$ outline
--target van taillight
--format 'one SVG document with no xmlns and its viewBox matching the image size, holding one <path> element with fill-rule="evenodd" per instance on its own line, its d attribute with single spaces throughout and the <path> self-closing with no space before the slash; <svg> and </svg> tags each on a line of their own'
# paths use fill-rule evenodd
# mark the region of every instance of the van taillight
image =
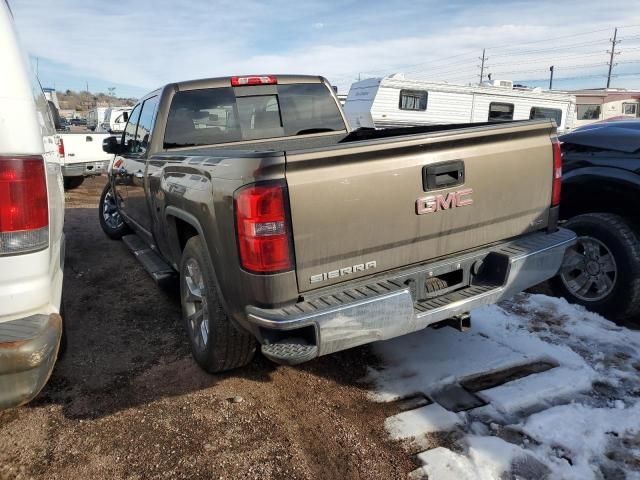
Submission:
<svg viewBox="0 0 640 480">
<path fill-rule="evenodd" d="M 562 155 L 560 143 L 557 139 L 552 139 L 553 157 L 553 173 L 552 196 L 551 206 L 557 206 L 560 204 L 561 197 L 562 175 Z"/>
<path fill-rule="evenodd" d="M 293 266 L 290 225 L 286 200 L 286 186 L 282 182 L 255 184 L 244 187 L 234 193 L 234 202 L 237 236 L 240 260 L 242 266 L 245 270 L 257 273 L 274 273 L 291 270 Z"/>
<path fill-rule="evenodd" d="M 20 157 L 0 157 L 0 254 L 22 253 L 47 247 L 49 239 L 48 230 L 48 203 L 44 159 L 38 156 Z"/>
<path fill-rule="evenodd" d="M 59 157 L 63 158 L 65 156 L 65 152 L 64 143 L 62 138 L 58 138 L 57 142 L 58 148 L 58 153 Z"/>
</svg>

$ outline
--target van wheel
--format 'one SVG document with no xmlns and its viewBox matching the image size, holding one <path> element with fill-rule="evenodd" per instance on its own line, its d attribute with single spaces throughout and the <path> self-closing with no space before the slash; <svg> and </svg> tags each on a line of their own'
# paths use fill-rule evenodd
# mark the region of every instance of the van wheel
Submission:
<svg viewBox="0 0 640 480">
<path fill-rule="evenodd" d="M 106 235 L 115 240 L 120 239 L 130 231 L 118 209 L 116 198 L 111 185 L 109 181 L 105 186 L 100 199 L 99 206 L 99 218 L 101 226 Z"/>
<path fill-rule="evenodd" d="M 65 190 L 70 190 L 75 189 L 81 186 L 84 181 L 84 177 L 82 176 L 76 176 L 74 177 L 65 177 L 63 178 L 64 186 Z"/>
<path fill-rule="evenodd" d="M 554 291 L 571 302 L 583 305 L 588 309 L 601 314 L 611 320 L 627 320 L 639 321 L 640 307 L 640 242 L 635 232 L 624 218 L 614 214 L 604 213 L 589 213 L 572 218 L 563 226 L 576 232 L 578 237 L 576 245 L 567 251 L 561 270 L 551 283 Z"/>
<path fill-rule="evenodd" d="M 182 255 L 180 267 L 180 286 L 182 310 L 183 317 L 191 345 L 192 354 L 198 364 L 205 370 L 211 373 L 220 372 L 244 366 L 252 360 L 256 349 L 256 340 L 252 335 L 235 327 L 232 323 L 221 304 L 211 262 L 206 247 L 199 236 L 194 236 L 188 240 Z"/>
</svg>

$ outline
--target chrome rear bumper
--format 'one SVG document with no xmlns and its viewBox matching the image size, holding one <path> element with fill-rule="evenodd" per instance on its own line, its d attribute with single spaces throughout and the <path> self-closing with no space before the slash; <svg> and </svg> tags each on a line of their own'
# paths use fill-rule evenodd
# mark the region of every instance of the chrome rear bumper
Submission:
<svg viewBox="0 0 640 480">
<path fill-rule="evenodd" d="M 71 163 L 63 165 L 61 169 L 64 177 L 85 176 L 90 176 L 99 175 L 103 173 L 106 173 L 109 162 L 107 161 L 96 161 L 98 162 L 93 162 Z"/>
<path fill-rule="evenodd" d="M 517 239 L 437 262 L 390 273 L 382 277 L 362 282 L 351 282 L 336 289 L 315 294 L 292 306 L 276 309 L 264 309 L 252 306 L 246 308 L 246 318 L 263 344 L 288 335 L 297 337 L 295 330 L 314 328 L 315 334 L 314 356 L 324 355 L 375 341 L 388 339 L 413 332 L 481 306 L 495 303 L 552 277 L 560 268 L 566 249 L 575 243 L 576 235 L 570 230 L 560 229 L 554 233 L 536 232 Z M 465 268 L 476 272 L 468 273 L 469 281 L 462 287 L 436 297 L 415 300 L 406 279 L 428 277 Z M 280 332 L 272 336 L 268 332 Z"/>
</svg>

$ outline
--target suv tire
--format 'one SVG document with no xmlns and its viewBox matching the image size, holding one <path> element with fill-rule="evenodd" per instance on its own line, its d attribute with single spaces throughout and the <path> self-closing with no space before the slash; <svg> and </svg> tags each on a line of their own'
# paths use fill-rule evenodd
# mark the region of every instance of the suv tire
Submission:
<svg viewBox="0 0 640 480">
<path fill-rule="evenodd" d="M 637 322 L 640 311 L 640 242 L 633 228 L 622 216 L 608 213 L 587 213 L 572 218 L 563 226 L 576 232 L 578 239 L 576 246 L 567 251 L 561 271 L 550 283 L 555 293 L 573 303 L 581 304 L 588 309 L 601 314 L 612 321 L 632 320 Z"/>
<path fill-rule="evenodd" d="M 199 236 L 194 236 L 187 241 L 180 263 L 180 290 L 183 317 L 191 345 L 192 354 L 197 363 L 205 370 L 211 373 L 220 372 L 244 366 L 252 360 L 256 349 L 256 340 L 252 335 L 234 326 L 222 306 L 212 265 L 207 249 Z"/>
</svg>

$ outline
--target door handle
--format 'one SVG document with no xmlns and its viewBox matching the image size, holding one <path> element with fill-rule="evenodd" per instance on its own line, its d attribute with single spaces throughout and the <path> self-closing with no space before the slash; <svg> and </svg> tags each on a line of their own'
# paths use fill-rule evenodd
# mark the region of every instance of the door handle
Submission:
<svg viewBox="0 0 640 480">
<path fill-rule="evenodd" d="M 424 191 L 446 188 L 463 184 L 465 180 L 465 172 L 464 161 L 459 160 L 444 162 L 432 165 L 424 166 L 422 171 L 423 177 L 423 187 Z"/>
</svg>

